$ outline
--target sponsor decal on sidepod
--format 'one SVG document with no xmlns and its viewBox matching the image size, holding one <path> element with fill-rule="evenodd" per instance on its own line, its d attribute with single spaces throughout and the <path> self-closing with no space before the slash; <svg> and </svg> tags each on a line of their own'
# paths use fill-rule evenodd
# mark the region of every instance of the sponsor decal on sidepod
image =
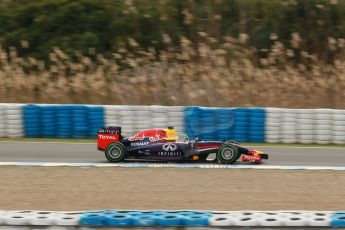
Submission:
<svg viewBox="0 0 345 230">
<path fill-rule="evenodd" d="M 134 142 L 129 144 L 132 146 L 141 146 L 150 144 L 150 142 Z"/>
<path fill-rule="evenodd" d="M 177 147 L 175 144 L 164 144 L 162 147 L 162 149 L 165 151 L 158 152 L 158 155 L 165 156 L 182 156 L 182 152 L 178 151 L 176 153 Z"/>
<path fill-rule="evenodd" d="M 164 156 L 182 156 L 182 152 L 170 152 L 162 151 L 157 153 L 159 154 L 157 155 Z"/>
<path fill-rule="evenodd" d="M 162 147 L 163 150 L 166 151 L 171 151 L 172 152 L 176 150 L 177 148 L 178 147 L 174 144 L 164 144 Z"/>
</svg>

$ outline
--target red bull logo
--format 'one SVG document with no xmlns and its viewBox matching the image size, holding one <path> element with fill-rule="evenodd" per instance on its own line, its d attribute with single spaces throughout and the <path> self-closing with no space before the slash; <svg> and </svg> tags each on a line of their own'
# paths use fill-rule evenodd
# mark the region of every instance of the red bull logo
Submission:
<svg viewBox="0 0 345 230">
<path fill-rule="evenodd" d="M 128 140 L 132 141 L 136 141 L 143 140 L 145 137 L 144 133 L 141 132 L 137 133 L 137 134 L 133 136 L 128 138 Z"/>
<path fill-rule="evenodd" d="M 149 138 L 149 139 L 151 142 L 160 140 L 167 137 L 166 133 L 165 133 L 164 129 L 147 129 L 149 130 L 144 130 L 131 137 L 128 138 L 128 140 L 133 141 L 137 141 L 142 140 L 145 138 Z"/>
</svg>

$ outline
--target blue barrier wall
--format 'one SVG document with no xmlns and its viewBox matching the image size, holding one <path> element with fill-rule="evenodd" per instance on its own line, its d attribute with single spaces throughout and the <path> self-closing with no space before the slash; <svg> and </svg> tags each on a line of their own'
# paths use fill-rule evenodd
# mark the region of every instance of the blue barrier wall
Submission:
<svg viewBox="0 0 345 230">
<path fill-rule="evenodd" d="M 95 138 L 99 127 L 104 127 L 104 110 L 102 106 L 69 105 L 25 105 L 23 108 L 24 132 L 26 137 L 64 138 Z"/>
<path fill-rule="evenodd" d="M 194 107 L 185 107 L 185 130 L 190 137 L 199 137 L 204 140 L 221 140 L 232 139 L 241 142 L 264 142 L 265 136 L 265 110 L 261 108 L 216 108 Z"/>
<path fill-rule="evenodd" d="M 41 123 L 41 107 L 36 105 L 27 105 L 23 107 L 23 113 L 24 129 L 24 133 L 26 137 L 40 137 L 42 136 Z"/>
<path fill-rule="evenodd" d="M 185 107 L 185 131 L 191 138 L 198 137 L 203 140 L 226 140 L 230 139 L 242 142 L 264 142 L 265 136 L 265 110 L 261 108 L 219 108 L 197 107 Z M 66 138 L 95 138 L 99 127 L 104 127 L 105 116 L 104 107 L 100 106 L 74 105 L 23 105 L 24 132 L 26 137 Z"/>
<path fill-rule="evenodd" d="M 58 138 L 72 138 L 73 123 L 72 120 L 72 109 L 70 109 L 70 106 L 58 106 L 57 111 L 56 109 L 57 126 L 57 130 L 56 128 Z"/>
<path fill-rule="evenodd" d="M 191 138 L 196 137 L 207 140 L 211 139 L 216 140 L 232 139 L 241 142 L 293 143 L 312 144 L 345 144 L 345 110 L 329 109 L 295 109 L 273 108 L 219 108 L 191 106 L 187 107 L 171 106 L 160 106 L 157 113 L 157 106 L 103 106 L 81 105 L 53 105 L 0 103 L 0 137 L 10 137 L 14 138 L 23 137 L 77 138 L 95 138 L 99 127 L 119 125 L 123 127 L 123 131 L 126 136 L 132 135 L 142 129 L 148 128 L 166 127 L 173 124 L 179 133 L 187 133 Z"/>
</svg>

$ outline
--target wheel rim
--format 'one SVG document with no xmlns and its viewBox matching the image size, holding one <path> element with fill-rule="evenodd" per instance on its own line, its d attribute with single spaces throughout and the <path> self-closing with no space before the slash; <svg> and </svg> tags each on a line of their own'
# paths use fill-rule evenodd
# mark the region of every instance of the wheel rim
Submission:
<svg viewBox="0 0 345 230">
<path fill-rule="evenodd" d="M 225 148 L 221 151 L 221 155 L 224 160 L 228 160 L 232 159 L 233 155 L 234 155 L 234 151 L 230 148 Z"/>
<path fill-rule="evenodd" d="M 113 146 L 115 147 L 111 147 L 111 149 L 109 151 L 109 155 L 111 158 L 116 159 L 120 157 L 121 155 L 121 149 L 119 147 Z"/>
</svg>

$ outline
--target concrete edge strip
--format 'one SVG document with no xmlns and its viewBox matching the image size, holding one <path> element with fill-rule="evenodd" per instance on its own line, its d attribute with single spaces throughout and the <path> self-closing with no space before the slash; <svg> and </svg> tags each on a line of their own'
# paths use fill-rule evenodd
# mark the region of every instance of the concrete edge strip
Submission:
<svg viewBox="0 0 345 230">
<path fill-rule="evenodd" d="M 44 226 L 58 226 L 60 230 L 64 227 L 70 229 L 71 226 L 78 227 L 164 227 L 185 226 L 196 227 L 194 226 L 213 227 L 345 227 L 345 211 L 302 211 L 298 210 L 286 211 L 217 211 L 195 210 L 108 210 L 65 212 L 61 211 L 38 211 L 25 210 L 21 211 L 0 211 L 0 226 L 33 226 L 41 228 Z"/>
<path fill-rule="evenodd" d="M 30 166 L 53 167 L 106 167 L 129 168 L 193 168 L 216 169 L 266 169 L 273 170 L 271 169 L 288 170 L 328 170 L 345 171 L 345 166 L 285 166 L 263 165 L 228 165 L 208 164 L 186 163 L 187 164 L 169 163 L 145 163 L 141 162 L 133 163 L 71 163 L 49 162 L 0 162 L 0 166 Z"/>
</svg>

